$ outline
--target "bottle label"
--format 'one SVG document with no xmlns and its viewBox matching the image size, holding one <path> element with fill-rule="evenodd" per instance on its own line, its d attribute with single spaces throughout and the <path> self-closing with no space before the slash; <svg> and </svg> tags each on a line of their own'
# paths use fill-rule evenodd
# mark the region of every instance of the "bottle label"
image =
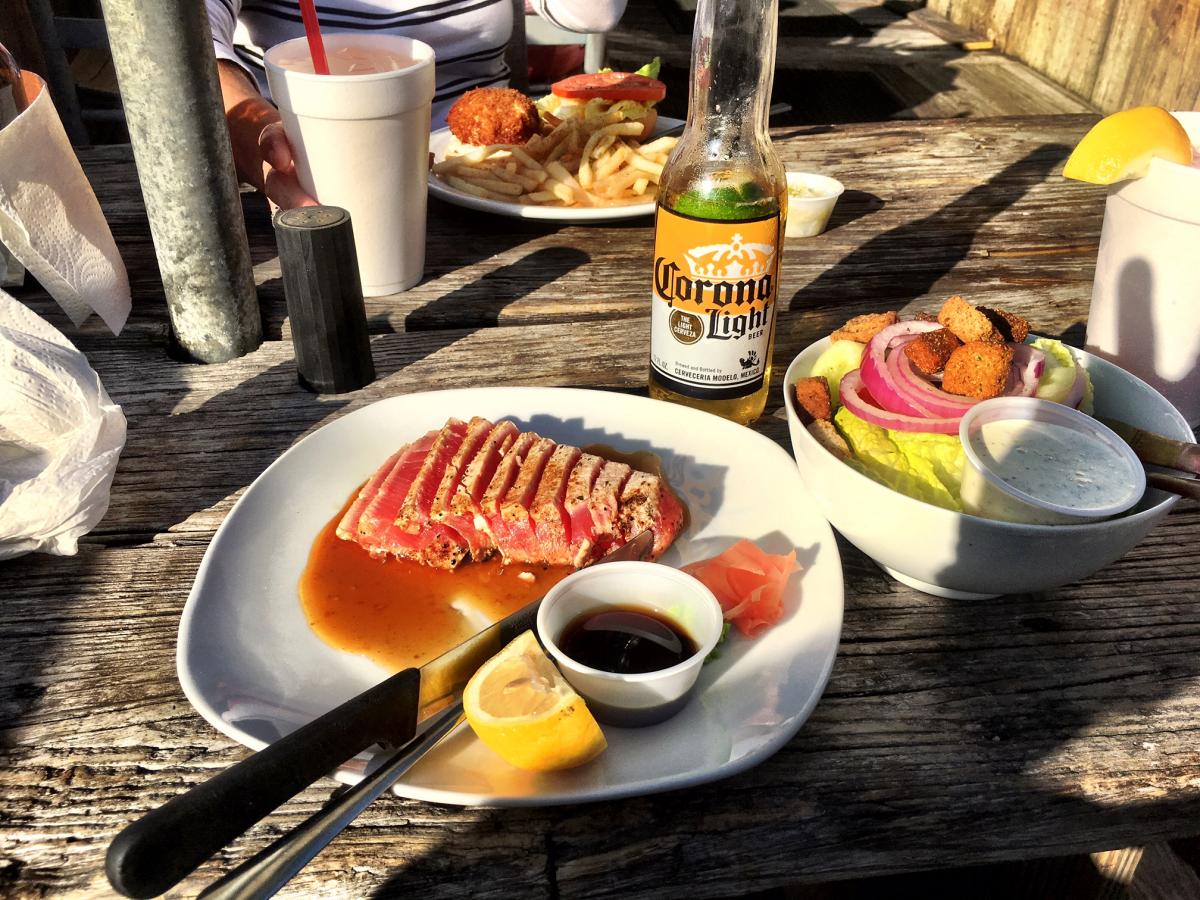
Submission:
<svg viewBox="0 0 1200 900">
<path fill-rule="evenodd" d="M 659 206 L 656 219 L 651 326 L 651 366 L 657 380 L 668 389 L 693 398 L 733 399 L 754 393 L 763 386 L 774 323 L 779 261 L 780 215 L 740 221 L 704 221 L 681 215 Z"/>
</svg>

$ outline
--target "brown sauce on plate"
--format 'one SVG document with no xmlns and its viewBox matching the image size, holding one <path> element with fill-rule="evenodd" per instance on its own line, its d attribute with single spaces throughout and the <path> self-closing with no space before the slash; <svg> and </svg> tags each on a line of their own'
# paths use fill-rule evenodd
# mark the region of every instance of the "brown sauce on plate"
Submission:
<svg viewBox="0 0 1200 900">
<path fill-rule="evenodd" d="M 301 604 L 310 627 L 323 641 L 338 649 L 361 654 L 393 672 L 429 661 L 485 627 L 484 617 L 495 622 L 541 596 L 574 569 L 565 565 L 552 567 L 514 563 L 505 565 L 499 556 L 482 563 L 468 562 L 449 572 L 394 558 L 374 558 L 356 543 L 338 538 L 335 531 L 345 508 L 324 527 L 313 544 L 299 587 Z M 463 610 L 475 610 L 482 615 L 464 614 Z M 534 579 L 522 578 L 522 573 L 531 573 Z"/>
</svg>

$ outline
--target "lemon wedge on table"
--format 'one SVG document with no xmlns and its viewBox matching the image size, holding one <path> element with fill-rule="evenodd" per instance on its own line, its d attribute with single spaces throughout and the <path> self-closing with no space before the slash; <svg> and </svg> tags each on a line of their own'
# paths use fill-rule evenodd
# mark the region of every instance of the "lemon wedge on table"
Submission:
<svg viewBox="0 0 1200 900">
<path fill-rule="evenodd" d="M 1152 158 L 1157 157 L 1184 165 L 1191 164 L 1193 151 L 1188 135 L 1180 123 L 1167 111 L 1161 107 L 1143 106 L 1111 114 L 1100 121 L 1083 137 L 1070 156 L 1063 170 L 1064 177 L 1095 184 L 1108 185 L 1125 179 L 1144 176 Z"/>
<path fill-rule="evenodd" d="M 469 681 L 463 694 L 463 705 L 467 720 L 481 741 L 511 765 L 528 770 L 542 772 L 570 768 L 586 763 L 603 751 L 607 745 L 603 733 L 583 700 L 570 686 L 545 654 L 530 630 L 519 636 L 482 666 Z"/>
</svg>

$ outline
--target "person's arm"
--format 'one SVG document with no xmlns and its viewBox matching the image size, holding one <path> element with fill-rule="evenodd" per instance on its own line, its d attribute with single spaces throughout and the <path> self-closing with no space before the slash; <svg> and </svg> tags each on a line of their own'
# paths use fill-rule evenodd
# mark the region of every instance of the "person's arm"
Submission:
<svg viewBox="0 0 1200 900">
<path fill-rule="evenodd" d="M 567 30 L 585 33 L 597 33 L 608 32 L 616 26 L 624 12 L 627 0 L 530 0 L 530 4 L 534 12 L 556 25 Z"/>
<path fill-rule="evenodd" d="M 263 191 L 274 204 L 286 208 L 315 203 L 301 188 L 296 177 L 292 152 L 283 130 L 278 110 L 260 94 L 251 74 L 237 61 L 232 42 L 236 22 L 235 17 L 241 5 L 238 1 L 206 0 L 206 8 L 212 31 L 220 85 L 236 170 L 239 178 Z"/>
</svg>

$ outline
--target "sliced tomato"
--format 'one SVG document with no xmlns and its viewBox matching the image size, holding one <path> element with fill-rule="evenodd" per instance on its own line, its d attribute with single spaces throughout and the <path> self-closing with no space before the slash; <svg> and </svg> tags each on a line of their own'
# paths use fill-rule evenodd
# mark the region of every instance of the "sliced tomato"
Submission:
<svg viewBox="0 0 1200 900">
<path fill-rule="evenodd" d="M 603 72 L 599 73 L 575 75 L 555 83 L 551 87 L 552 94 L 561 98 L 586 100 L 600 98 L 614 101 L 629 100 L 647 103 L 660 101 L 665 97 L 666 87 L 661 81 L 641 75 L 625 72 Z"/>
</svg>

